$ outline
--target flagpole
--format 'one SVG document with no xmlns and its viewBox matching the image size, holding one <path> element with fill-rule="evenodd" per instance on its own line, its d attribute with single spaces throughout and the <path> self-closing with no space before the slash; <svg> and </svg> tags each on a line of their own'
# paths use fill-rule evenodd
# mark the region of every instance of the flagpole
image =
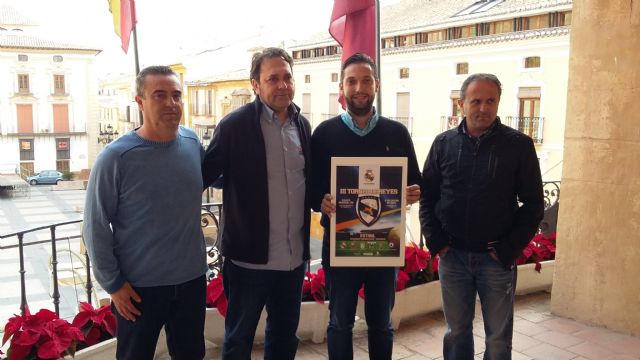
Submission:
<svg viewBox="0 0 640 360">
<path fill-rule="evenodd" d="M 133 40 L 134 52 L 135 66 L 135 70 L 136 78 L 139 73 L 140 73 L 140 69 L 138 51 L 137 30 L 137 26 L 134 26 L 132 30 Z M 142 112 L 139 108 L 139 114 L 140 126 L 144 125 L 143 124 L 143 117 Z"/>
<path fill-rule="evenodd" d="M 381 52 L 380 45 L 381 41 L 380 36 L 380 1 L 376 0 L 376 20 L 375 24 L 376 32 L 376 46 L 377 72 L 377 76 L 380 84 L 381 70 Z M 381 84 L 378 88 L 378 93 L 376 107 L 377 113 L 381 114 L 382 109 L 381 102 L 382 104 L 381 95 Z"/>
</svg>

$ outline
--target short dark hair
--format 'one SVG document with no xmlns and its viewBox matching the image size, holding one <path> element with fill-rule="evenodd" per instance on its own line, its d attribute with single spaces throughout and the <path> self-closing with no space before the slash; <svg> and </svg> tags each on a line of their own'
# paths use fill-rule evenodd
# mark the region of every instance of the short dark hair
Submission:
<svg viewBox="0 0 640 360">
<path fill-rule="evenodd" d="M 167 66 L 157 65 L 147 67 L 140 71 L 136 77 L 136 95 L 142 97 L 143 97 L 144 93 L 144 88 L 146 77 L 149 75 L 159 75 L 174 76 L 178 77 L 177 73 Z"/>
<path fill-rule="evenodd" d="M 363 53 L 355 53 L 347 58 L 342 65 L 341 70 L 341 74 L 340 79 L 341 83 L 344 79 L 344 74 L 346 67 L 352 64 L 357 63 L 363 63 L 368 64 L 372 68 L 374 79 L 378 81 L 377 69 L 375 63 L 371 57 Z"/>
<path fill-rule="evenodd" d="M 260 52 L 253 53 L 250 74 L 250 80 L 254 80 L 259 83 L 260 77 L 261 65 L 264 59 L 271 58 L 281 58 L 287 62 L 293 70 L 293 60 L 289 54 L 284 50 L 280 48 L 270 47 L 264 49 Z"/>
<path fill-rule="evenodd" d="M 498 94 L 500 98 L 502 92 L 501 83 L 496 75 L 487 73 L 477 73 L 469 76 L 465 79 L 461 87 L 460 94 L 460 100 L 464 100 L 466 96 L 466 91 L 468 87 L 472 82 L 477 81 L 488 81 L 492 82 L 496 85 L 498 89 Z"/>
</svg>

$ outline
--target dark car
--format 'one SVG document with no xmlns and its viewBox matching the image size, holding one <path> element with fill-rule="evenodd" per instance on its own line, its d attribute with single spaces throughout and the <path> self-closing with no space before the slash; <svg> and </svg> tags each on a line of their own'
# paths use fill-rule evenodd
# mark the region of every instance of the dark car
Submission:
<svg viewBox="0 0 640 360">
<path fill-rule="evenodd" d="M 61 172 L 52 170 L 45 170 L 27 178 L 27 183 L 28 181 L 31 185 L 44 184 L 57 184 L 63 180 L 63 175 Z"/>
</svg>

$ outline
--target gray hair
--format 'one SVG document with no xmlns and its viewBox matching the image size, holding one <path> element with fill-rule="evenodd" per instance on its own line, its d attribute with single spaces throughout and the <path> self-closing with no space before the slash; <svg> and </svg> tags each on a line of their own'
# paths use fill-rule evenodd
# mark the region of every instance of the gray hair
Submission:
<svg viewBox="0 0 640 360">
<path fill-rule="evenodd" d="M 166 66 L 149 66 L 140 71 L 136 77 L 136 95 L 142 97 L 143 97 L 144 93 L 145 80 L 148 75 L 159 75 L 174 76 L 178 77 L 177 73 L 173 71 L 170 67 Z"/>
<path fill-rule="evenodd" d="M 460 92 L 460 100 L 464 100 L 466 96 L 466 91 L 468 87 L 472 82 L 477 81 L 488 81 L 492 82 L 497 86 L 498 90 L 498 95 L 500 98 L 502 91 L 501 83 L 499 80 L 494 74 L 484 73 L 477 73 L 469 76 L 465 79 L 461 87 Z"/>
</svg>

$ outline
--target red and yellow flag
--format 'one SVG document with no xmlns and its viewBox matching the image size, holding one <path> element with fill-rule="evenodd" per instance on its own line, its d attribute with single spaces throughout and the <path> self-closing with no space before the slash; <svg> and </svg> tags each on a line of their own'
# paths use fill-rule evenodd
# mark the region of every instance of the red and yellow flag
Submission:
<svg viewBox="0 0 640 360">
<path fill-rule="evenodd" d="M 136 25 L 135 4 L 134 0 L 108 0 L 109 4 L 109 9 L 113 16 L 114 28 L 115 32 L 121 39 L 122 48 L 127 54 L 131 32 Z"/>
</svg>

